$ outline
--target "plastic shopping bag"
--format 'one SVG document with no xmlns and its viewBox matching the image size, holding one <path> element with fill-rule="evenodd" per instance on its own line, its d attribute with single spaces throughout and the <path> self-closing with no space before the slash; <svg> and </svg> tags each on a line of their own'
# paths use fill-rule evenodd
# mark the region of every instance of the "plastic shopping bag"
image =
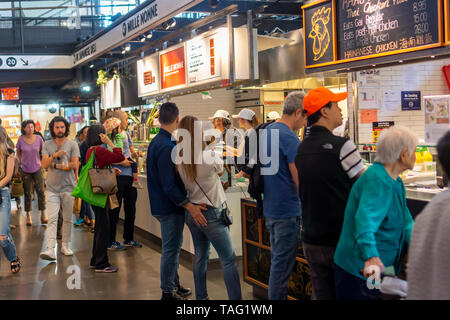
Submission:
<svg viewBox="0 0 450 320">
<path fill-rule="evenodd" d="M 80 198 L 90 204 L 98 207 L 105 208 L 106 203 L 108 196 L 107 194 L 97 194 L 92 191 L 92 187 L 90 178 L 88 170 L 92 168 L 94 160 L 95 154 L 95 150 L 93 150 L 89 159 L 85 166 L 82 168 L 77 185 L 73 191 L 72 196 Z"/>
</svg>

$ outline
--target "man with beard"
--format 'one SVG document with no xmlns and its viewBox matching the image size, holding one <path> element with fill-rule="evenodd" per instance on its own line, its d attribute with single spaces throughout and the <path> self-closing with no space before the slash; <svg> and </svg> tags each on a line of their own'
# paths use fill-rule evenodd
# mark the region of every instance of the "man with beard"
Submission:
<svg viewBox="0 0 450 320">
<path fill-rule="evenodd" d="M 69 124 L 65 118 L 57 116 L 50 122 L 49 127 L 52 139 L 45 142 L 42 151 L 42 169 L 48 169 L 48 173 L 46 181 L 46 206 L 48 211 L 47 242 L 46 244 L 47 250 L 40 254 L 40 259 L 51 260 L 56 260 L 55 250 L 58 215 L 60 208 L 62 208 L 63 223 L 61 252 L 66 256 L 74 255 L 69 246 L 71 239 L 72 217 L 74 199 L 71 194 L 77 182 L 75 172 L 79 165 L 79 159 L 80 153 L 77 143 L 68 139 L 69 131 Z"/>
</svg>

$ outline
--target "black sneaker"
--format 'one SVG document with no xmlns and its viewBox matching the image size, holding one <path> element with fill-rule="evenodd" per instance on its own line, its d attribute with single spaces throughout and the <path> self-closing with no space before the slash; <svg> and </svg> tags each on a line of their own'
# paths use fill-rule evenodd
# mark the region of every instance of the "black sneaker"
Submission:
<svg viewBox="0 0 450 320">
<path fill-rule="evenodd" d="M 192 294 L 192 290 L 189 288 L 185 288 L 180 284 L 174 288 L 177 290 L 175 291 L 178 295 L 182 297 L 186 297 Z"/>
<path fill-rule="evenodd" d="M 179 301 L 188 300 L 183 297 L 179 295 L 175 292 L 171 293 L 163 293 L 162 296 L 161 300 L 170 301 Z"/>
</svg>

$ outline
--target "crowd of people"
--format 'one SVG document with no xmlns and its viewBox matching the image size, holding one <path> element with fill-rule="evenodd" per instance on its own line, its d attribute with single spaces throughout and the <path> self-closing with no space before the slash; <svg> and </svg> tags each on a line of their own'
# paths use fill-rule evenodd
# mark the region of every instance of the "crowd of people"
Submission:
<svg viewBox="0 0 450 320">
<path fill-rule="evenodd" d="M 367 285 L 368 278 L 391 268 L 396 276 L 400 273 L 405 252 L 409 257 L 407 273 L 411 298 L 449 298 L 450 283 L 439 277 L 440 272 L 430 267 L 429 262 L 443 270 L 450 266 L 448 258 L 439 251 L 449 242 L 449 191 L 444 191 L 432 201 L 414 222 L 406 204 L 406 193 L 400 174 L 414 167 L 417 139 L 411 130 L 398 125 L 384 130 L 378 140 L 375 163 L 366 170 L 356 146 L 350 139 L 333 135 L 333 130 L 342 124 L 342 114 L 337 102 L 346 99 L 347 93 L 334 93 L 322 86 L 305 93 L 293 91 L 286 97 L 282 115 L 270 112 L 261 126 L 254 111 L 245 108 L 235 117 L 244 133 L 240 137 L 227 135 L 232 131 L 230 113 L 219 109 L 208 122 L 199 122 L 196 117 L 188 115 L 181 118 L 176 104 L 168 102 L 161 105 L 159 113 L 160 130 L 150 143 L 147 153 L 147 185 L 151 214 L 160 222 L 162 243 L 160 270 L 162 300 L 185 300 L 193 291 L 182 286 L 178 273 L 179 257 L 183 239 L 183 229 L 186 224 L 192 236 L 195 253 L 193 272 L 196 300 L 209 300 L 206 277 L 211 245 L 216 249 L 223 268 L 223 276 L 229 299 L 242 300 L 240 281 L 229 225 L 224 218 L 229 212 L 225 191 L 224 173 L 254 180 L 259 165 L 263 195 L 260 199 L 267 229 L 270 233 L 271 259 L 268 294 L 269 299 L 282 300 L 287 298 L 287 284 L 294 265 L 300 241 L 309 267 L 314 299 L 380 299 L 380 290 Z M 71 240 L 74 199 L 72 193 L 78 182 L 79 174 L 92 158 L 99 169 L 112 167 L 116 176 L 118 207 L 107 203 L 104 207 L 82 200 L 76 226 L 86 223 L 94 232 L 90 266 L 95 272 L 114 273 L 119 269 L 109 263 L 108 250 L 123 250 L 129 247 L 143 247 L 134 238 L 137 192 L 140 187 L 135 159 L 142 154 L 134 150 L 128 127 L 127 113 L 119 110 L 113 112 L 103 124 L 97 123 L 81 128 L 74 142 L 68 139 L 70 125 L 64 117 L 57 116 L 48 124 L 52 139 L 45 141 L 37 134 L 32 119 L 22 122 L 22 134 L 14 152 L 4 128 L 0 126 L 0 244 L 11 266 L 11 273 L 19 273 L 21 265 L 10 230 L 11 197 L 8 185 L 15 174 L 23 179 L 27 225 L 31 225 L 32 199 L 36 190 L 42 225 L 47 223 L 46 248 L 40 255 L 41 259 L 55 261 L 60 216 L 61 224 L 61 253 L 67 256 L 74 255 Z M 438 143 L 439 160 L 448 176 L 450 172 L 450 131 Z M 116 239 L 117 225 L 122 202 L 125 215 L 122 244 Z M 297 131 L 306 127 L 310 128 L 302 141 L 298 138 Z M 265 129 L 265 144 L 254 138 Z M 234 172 L 227 167 L 230 159 L 237 160 Z M 270 160 L 263 162 L 253 154 L 255 150 Z M 267 175 L 261 172 L 270 168 L 277 168 Z M 210 134 L 211 124 L 216 130 Z M 200 148 L 194 144 L 200 140 Z M 251 147 L 257 140 L 257 148 Z"/>
</svg>

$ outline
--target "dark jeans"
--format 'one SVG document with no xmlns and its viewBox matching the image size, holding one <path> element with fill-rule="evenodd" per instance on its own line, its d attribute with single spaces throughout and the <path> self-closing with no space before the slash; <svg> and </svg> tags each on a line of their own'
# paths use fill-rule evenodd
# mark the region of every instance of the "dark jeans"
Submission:
<svg viewBox="0 0 450 320">
<path fill-rule="evenodd" d="M 268 298 L 271 300 L 286 300 L 288 291 L 287 286 L 289 278 L 295 264 L 299 241 L 300 233 L 300 217 L 294 217 L 283 219 L 274 219 L 266 217 L 266 226 L 270 233 L 271 255 L 271 261 L 269 281 Z"/>
<path fill-rule="evenodd" d="M 381 300 L 381 291 L 375 288 L 371 289 L 370 290 L 367 284 L 367 280 L 364 280 L 351 274 L 347 272 L 335 264 L 334 271 L 335 269 L 336 297 L 339 300 Z"/>
<path fill-rule="evenodd" d="M 162 216 L 153 216 L 159 221 L 161 225 L 162 250 L 160 266 L 160 270 L 161 288 L 164 293 L 170 293 L 174 291 L 175 287 L 179 285 L 178 264 L 179 266 L 179 256 L 183 241 L 183 231 L 185 223 L 185 215 L 181 215 L 175 213 Z"/>
<path fill-rule="evenodd" d="M 108 209 L 94 206 L 92 206 L 95 214 L 95 219 L 96 221 L 94 231 L 94 239 L 93 243 L 92 256 L 90 264 L 91 266 L 95 266 L 96 269 L 104 269 L 110 265 L 108 260 L 107 249 L 109 242 L 109 214 Z"/>
<path fill-rule="evenodd" d="M 136 210 L 137 190 L 136 188 L 132 187 L 133 180 L 132 176 L 117 176 L 118 191 L 116 195 L 119 203 L 119 207 L 115 209 L 110 212 L 110 244 L 116 241 L 116 232 L 119 215 L 123 199 L 125 217 L 123 239 L 126 241 L 134 240 L 134 227 Z"/>
<path fill-rule="evenodd" d="M 308 244 L 303 242 L 303 250 L 310 269 L 310 276 L 313 289 L 313 300 L 336 300 L 334 272 L 334 259 L 335 247 Z"/>
<path fill-rule="evenodd" d="M 32 208 L 32 186 L 34 183 L 34 187 L 37 193 L 38 199 L 38 207 L 40 211 L 45 211 L 45 201 L 44 184 L 44 180 L 43 175 L 41 169 L 33 173 L 26 173 L 21 168 L 20 173 L 23 181 L 24 193 L 25 211 L 30 212 Z"/>
</svg>

